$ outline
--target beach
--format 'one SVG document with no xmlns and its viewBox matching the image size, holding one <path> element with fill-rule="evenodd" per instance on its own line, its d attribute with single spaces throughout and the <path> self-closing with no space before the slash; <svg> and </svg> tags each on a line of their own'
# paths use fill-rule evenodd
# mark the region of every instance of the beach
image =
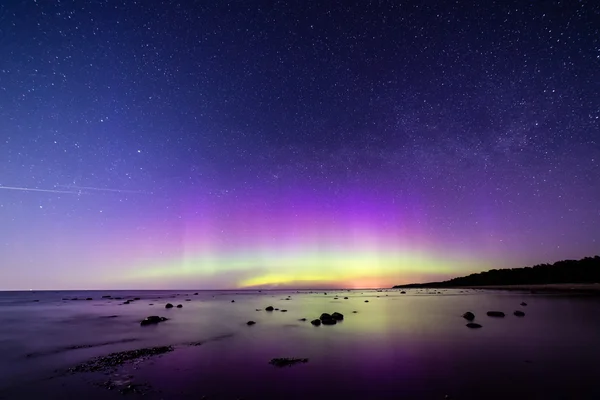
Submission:
<svg viewBox="0 0 600 400">
<path fill-rule="evenodd" d="M 600 353 L 596 335 L 600 330 L 600 301 L 599 297 L 505 291 L 409 289 L 403 294 L 401 290 L 305 291 L 236 291 L 202 292 L 185 291 L 95 292 L 0 292 L 0 352 L 0 399 L 61 398 L 110 399 L 126 398 L 163 399 L 310 399 L 333 398 L 356 399 L 471 399 L 600 398 L 595 372 Z M 310 322 L 324 313 L 341 312 L 343 319 L 334 325 L 313 326 Z M 295 365 L 277 368 L 270 360 L 285 357 L 308 359 Z M 462 315 L 470 310 L 481 329 L 469 329 Z M 165 321 L 141 327 L 140 322 L 150 315 L 166 317 Z M 487 317 L 487 310 L 505 311 L 505 318 Z M 513 316 L 514 310 L 523 310 L 525 317 Z M 167 302 L 176 307 L 166 309 Z"/>
</svg>

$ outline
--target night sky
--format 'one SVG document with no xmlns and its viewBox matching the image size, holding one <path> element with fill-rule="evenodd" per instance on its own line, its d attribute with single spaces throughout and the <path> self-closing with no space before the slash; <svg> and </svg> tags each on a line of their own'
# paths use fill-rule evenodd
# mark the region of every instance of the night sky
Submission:
<svg viewBox="0 0 600 400">
<path fill-rule="evenodd" d="M 0 289 L 331 287 L 386 287 L 395 284 L 438 280 L 492 268 L 515 267 L 600 254 L 600 2 L 590 1 L 355 1 L 118 1 L 4 0 L 0 6 Z"/>
</svg>

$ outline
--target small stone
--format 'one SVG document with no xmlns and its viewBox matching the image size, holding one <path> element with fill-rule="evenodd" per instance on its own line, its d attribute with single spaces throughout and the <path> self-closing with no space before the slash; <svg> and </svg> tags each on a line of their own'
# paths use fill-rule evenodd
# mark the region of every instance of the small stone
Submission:
<svg viewBox="0 0 600 400">
<path fill-rule="evenodd" d="M 283 309 L 279 311 L 283 312 L 287 312 L 289 310 Z"/>
<path fill-rule="evenodd" d="M 265 308 L 265 311 L 272 311 L 275 309 L 271 306 L 269 306 Z"/>
<path fill-rule="evenodd" d="M 330 319 L 333 317 L 330 314 L 326 313 L 322 313 L 319 319 L 322 320 L 326 319 Z"/>
<path fill-rule="evenodd" d="M 255 323 L 257 322 L 251 320 L 247 322 L 247 325 L 250 326 L 257 324 Z"/>
<path fill-rule="evenodd" d="M 177 307 L 177 308 L 181 308 L 184 306 L 182 304 L 178 304 Z"/>
<path fill-rule="evenodd" d="M 347 300 L 348 298 L 349 297 L 345 297 L 343 298 Z"/>
<path fill-rule="evenodd" d="M 523 306 L 527 306 L 527 303 L 525 302 L 521 302 L 520 305 Z"/>
<path fill-rule="evenodd" d="M 482 326 L 482 325 L 475 323 L 474 323 L 471 322 L 466 324 L 467 327 L 475 329 L 476 328 L 481 328 Z"/>
<path fill-rule="evenodd" d="M 526 314 L 522 311 L 518 310 L 515 310 L 513 314 L 518 317 L 524 317 L 525 315 Z"/>
<path fill-rule="evenodd" d="M 501 318 L 505 316 L 506 315 L 502 312 L 498 311 L 488 311 L 487 314 L 488 316 L 493 317 L 501 317 Z"/>
<path fill-rule="evenodd" d="M 404 291 L 399 292 L 402 294 L 406 294 L 406 292 Z"/>
<path fill-rule="evenodd" d="M 168 318 L 157 316 L 150 316 L 141 321 L 140 325 L 143 326 L 155 324 L 166 321 L 167 319 Z"/>
<path fill-rule="evenodd" d="M 167 309 L 173 308 L 173 305 L 171 303 L 167 303 L 165 306 L 166 310 Z"/>
<path fill-rule="evenodd" d="M 320 320 L 323 325 L 333 325 L 337 324 L 337 320 L 331 318 L 329 319 Z"/>
<path fill-rule="evenodd" d="M 85 299 L 88 301 L 90 301 L 94 299 L 90 297 L 89 297 Z"/>
<path fill-rule="evenodd" d="M 357 311 L 352 311 L 352 313 L 357 313 Z"/>
<path fill-rule="evenodd" d="M 311 324 L 315 326 L 319 326 L 321 325 L 321 321 L 318 319 L 314 319 L 316 320 L 312 320 L 311 323 Z"/>
<path fill-rule="evenodd" d="M 307 319 L 306 318 L 303 318 L 299 319 L 299 321 L 305 322 Z"/>
<path fill-rule="evenodd" d="M 133 299 L 135 300 L 141 300 L 141 298 L 137 297 L 135 298 Z"/>
<path fill-rule="evenodd" d="M 330 316 L 334 319 L 338 321 L 343 320 L 344 318 L 343 314 L 336 312 L 335 312 Z"/>
<path fill-rule="evenodd" d="M 234 303 L 235 301 L 236 300 L 231 300 L 231 303 Z"/>
<path fill-rule="evenodd" d="M 363 301 L 366 303 L 367 303 L 370 301 L 368 300 Z"/>
<path fill-rule="evenodd" d="M 463 314 L 462 317 L 469 321 L 473 321 L 475 319 L 475 315 L 471 312 L 467 312 Z"/>
</svg>

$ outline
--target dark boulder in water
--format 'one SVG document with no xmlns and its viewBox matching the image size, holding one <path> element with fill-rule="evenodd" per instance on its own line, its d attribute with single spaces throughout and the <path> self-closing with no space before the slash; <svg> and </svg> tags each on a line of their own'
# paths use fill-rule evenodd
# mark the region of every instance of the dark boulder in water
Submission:
<svg viewBox="0 0 600 400">
<path fill-rule="evenodd" d="M 167 309 L 173 308 L 173 305 L 171 303 L 167 303 L 165 306 L 166 310 Z"/>
<path fill-rule="evenodd" d="M 279 311 L 283 312 L 287 312 L 289 310 L 285 309 L 283 309 Z"/>
<path fill-rule="evenodd" d="M 94 299 L 90 297 L 89 297 L 85 299 L 88 301 L 90 301 Z"/>
<path fill-rule="evenodd" d="M 345 297 L 343 298 L 347 300 L 348 298 L 349 297 Z"/>
<path fill-rule="evenodd" d="M 473 321 L 475 319 L 475 315 L 471 312 L 467 312 L 463 314 L 462 317 L 469 321 Z"/>
<path fill-rule="evenodd" d="M 321 325 L 321 320 L 317 319 L 313 320 L 311 322 L 312 325 L 317 326 Z"/>
<path fill-rule="evenodd" d="M 305 322 L 307 319 L 306 318 L 303 318 L 299 319 L 299 321 Z"/>
<path fill-rule="evenodd" d="M 352 311 L 353 313 L 357 313 L 357 311 Z"/>
<path fill-rule="evenodd" d="M 503 312 L 497 311 L 488 311 L 487 314 L 488 316 L 493 317 L 505 317 L 505 314 Z"/>
<path fill-rule="evenodd" d="M 523 306 L 527 306 L 527 303 L 525 302 L 521 302 L 520 305 Z"/>
<path fill-rule="evenodd" d="M 182 304 L 179 304 L 175 307 L 180 308 L 184 307 L 183 306 Z"/>
<path fill-rule="evenodd" d="M 337 320 L 336 320 L 332 318 L 328 319 L 325 319 L 321 320 L 321 323 L 324 325 L 333 325 L 337 324 Z"/>
<path fill-rule="evenodd" d="M 370 301 L 368 300 L 363 301 L 366 303 L 367 303 Z"/>
<path fill-rule="evenodd" d="M 404 291 L 399 292 L 402 294 L 406 294 L 406 292 Z"/>
<path fill-rule="evenodd" d="M 469 328 L 475 329 L 477 328 L 481 328 L 482 326 L 482 325 L 475 323 L 470 322 L 465 325 Z"/>
<path fill-rule="evenodd" d="M 275 309 L 271 306 L 269 306 L 265 308 L 265 311 L 272 311 Z"/>
<path fill-rule="evenodd" d="M 143 326 L 155 324 L 166 321 L 167 319 L 168 318 L 157 316 L 150 316 L 141 321 L 140 325 Z"/>
<path fill-rule="evenodd" d="M 257 324 L 255 323 L 257 322 L 251 320 L 247 322 L 247 325 L 250 326 Z"/>
<path fill-rule="evenodd" d="M 194 295 L 198 295 L 197 291 L 195 294 L 194 292 Z"/>
<path fill-rule="evenodd" d="M 330 314 L 326 313 L 322 313 L 319 319 L 321 320 L 326 319 L 330 319 L 333 317 Z"/>
<path fill-rule="evenodd" d="M 525 315 L 525 313 L 523 311 L 517 310 L 515 312 L 514 310 L 514 315 L 518 317 L 524 317 Z"/>
<path fill-rule="evenodd" d="M 231 303 L 234 303 L 235 301 L 236 300 L 231 300 Z"/>
<path fill-rule="evenodd" d="M 336 312 L 335 312 L 330 316 L 334 319 L 338 321 L 343 320 L 344 318 L 343 314 Z"/>
<path fill-rule="evenodd" d="M 132 299 L 137 301 L 140 300 L 142 299 L 140 297 L 135 297 L 137 298 Z"/>
</svg>

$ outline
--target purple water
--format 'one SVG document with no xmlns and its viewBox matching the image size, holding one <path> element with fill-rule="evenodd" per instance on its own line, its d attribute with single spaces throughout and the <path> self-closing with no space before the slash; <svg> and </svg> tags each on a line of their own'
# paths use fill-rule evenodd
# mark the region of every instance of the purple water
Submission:
<svg viewBox="0 0 600 400">
<path fill-rule="evenodd" d="M 94 357 L 114 352 L 163 345 L 175 345 L 175 351 L 123 370 L 136 382 L 149 383 L 153 390 L 142 397 L 151 398 L 270 399 L 344 398 L 379 399 L 415 398 L 420 399 L 516 399 L 600 399 L 600 390 L 596 384 L 600 369 L 600 299 L 595 297 L 448 290 L 441 293 L 411 290 L 407 293 L 364 291 L 318 293 L 274 292 L 165 292 L 0 292 L 0 398 L 61 398 L 85 395 L 87 399 L 121 395 L 96 386 L 82 374 L 61 377 L 58 372 Z M 324 312 L 345 314 L 344 322 L 333 326 L 313 327 L 309 321 Z M 308 363 L 282 369 L 267 364 L 274 357 L 309 357 Z M 139 321 L 149 315 L 165 316 L 170 320 L 156 326 L 140 327 Z M 465 327 L 466 321 L 460 315 L 471 310 L 483 328 L 475 330 Z M 126 305 L 121 300 L 101 299 L 102 295 L 142 299 Z M 488 310 L 500 310 L 507 314 L 505 318 L 492 318 L 485 315 Z M 269 305 L 289 311 L 255 311 Z M 183 305 L 182 309 L 164 309 L 166 302 Z M 512 314 L 517 309 L 525 310 L 526 316 L 520 319 Z M 257 321 L 256 326 L 246 326 L 248 320 Z M 61 300 L 74 297 L 93 300 Z M 199 346 L 190 346 L 190 342 L 204 342 Z"/>
</svg>

